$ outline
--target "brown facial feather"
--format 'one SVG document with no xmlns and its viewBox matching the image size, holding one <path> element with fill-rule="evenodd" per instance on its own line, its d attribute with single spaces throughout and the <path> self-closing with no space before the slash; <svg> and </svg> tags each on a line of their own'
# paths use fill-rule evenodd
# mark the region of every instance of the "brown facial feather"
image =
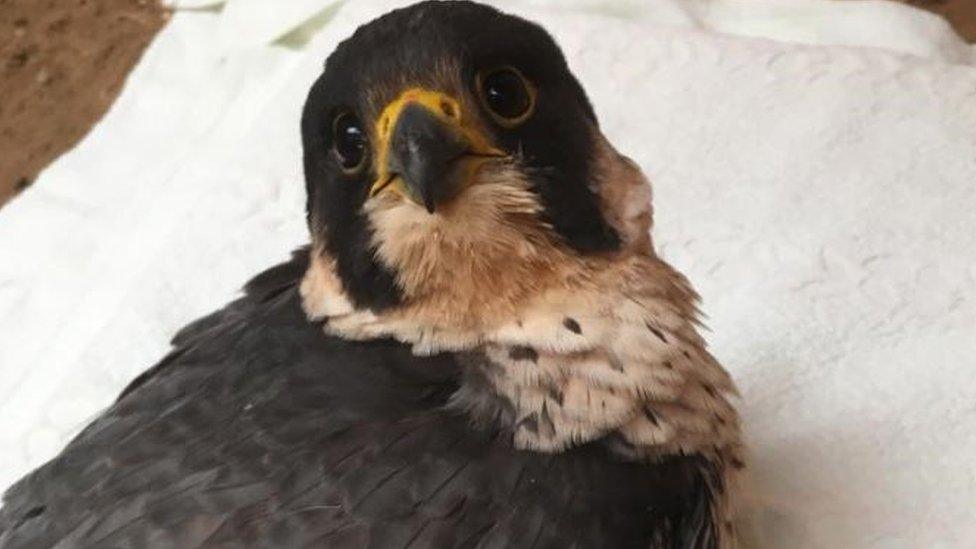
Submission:
<svg viewBox="0 0 976 549">
<path fill-rule="evenodd" d="M 594 191 L 600 199 L 601 211 L 604 217 L 620 236 L 622 241 L 621 254 L 636 253 L 653 253 L 650 235 L 653 213 L 651 186 L 635 163 L 615 150 L 603 136 L 597 132 L 594 145 L 596 153 L 594 158 L 596 178 Z"/>
</svg>

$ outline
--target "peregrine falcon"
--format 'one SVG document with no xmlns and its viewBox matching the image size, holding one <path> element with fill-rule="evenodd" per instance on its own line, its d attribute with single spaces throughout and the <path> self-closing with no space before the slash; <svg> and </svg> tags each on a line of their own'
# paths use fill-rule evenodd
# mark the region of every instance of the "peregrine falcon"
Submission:
<svg viewBox="0 0 976 549">
<path fill-rule="evenodd" d="M 650 235 L 652 216 L 650 186 L 636 165 L 616 151 L 601 132 L 593 108 L 554 40 L 540 26 L 476 3 L 427 1 L 389 13 L 363 26 L 335 49 L 308 95 L 301 122 L 310 244 L 251 280 L 238 300 L 180 330 L 168 355 L 136 379 L 55 458 L 8 489 L 0 513 L 0 548 L 89 547 L 375 547 L 734 548 L 736 496 L 744 463 L 733 380 L 708 352 L 698 329 L 697 296 L 685 278 L 655 254 Z"/>
</svg>

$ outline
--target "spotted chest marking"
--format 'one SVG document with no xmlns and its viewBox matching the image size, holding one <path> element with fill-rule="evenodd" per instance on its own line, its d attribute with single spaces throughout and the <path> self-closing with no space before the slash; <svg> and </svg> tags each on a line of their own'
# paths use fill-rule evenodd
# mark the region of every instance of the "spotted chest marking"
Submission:
<svg viewBox="0 0 976 549">
<path fill-rule="evenodd" d="M 685 343 L 677 335 L 670 339 L 664 329 L 645 325 L 647 352 L 634 354 L 619 348 L 592 348 L 569 353 L 540 351 L 529 345 L 486 344 L 480 352 L 485 359 L 466 366 L 479 369 L 478 375 L 504 403 L 511 414 L 509 421 L 517 447 L 542 451 L 558 451 L 572 445 L 613 435 L 623 443 L 617 449 L 632 456 L 650 458 L 683 452 L 725 452 L 738 445 L 739 420 L 728 398 L 735 391 L 730 380 L 709 355 Z M 576 336 L 584 336 L 585 325 L 570 317 L 561 326 Z M 462 397 L 455 403 L 475 414 L 474 407 L 466 405 Z"/>
</svg>

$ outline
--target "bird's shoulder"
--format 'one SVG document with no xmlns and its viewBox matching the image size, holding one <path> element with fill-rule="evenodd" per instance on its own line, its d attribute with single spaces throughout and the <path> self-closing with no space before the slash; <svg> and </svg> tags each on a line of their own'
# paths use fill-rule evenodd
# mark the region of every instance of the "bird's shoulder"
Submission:
<svg viewBox="0 0 976 549">
<path fill-rule="evenodd" d="M 666 547 L 708 537 L 709 472 L 707 463 L 691 456 L 654 464 L 616 461 L 599 442 L 554 455 L 515 451 L 506 433 L 473 428 L 467 418 L 444 405 L 457 386 L 459 363 L 451 356 L 415 357 L 408 348 L 391 341 L 351 342 L 329 337 L 303 317 L 296 288 L 308 255 L 299 251 L 291 261 L 264 272 L 249 283 L 243 298 L 181 330 L 169 355 L 127 387 L 118 401 L 69 444 L 62 454 L 12 487 L 0 512 L 0 547 L 82 546 L 375 546 L 453 546 Z"/>
</svg>

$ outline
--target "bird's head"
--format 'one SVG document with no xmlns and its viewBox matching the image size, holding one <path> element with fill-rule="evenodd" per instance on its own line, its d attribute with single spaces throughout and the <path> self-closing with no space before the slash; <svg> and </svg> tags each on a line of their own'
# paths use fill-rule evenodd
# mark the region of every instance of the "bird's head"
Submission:
<svg viewBox="0 0 976 549">
<path fill-rule="evenodd" d="M 378 312 L 424 304 L 434 323 L 470 323 L 469 313 L 476 310 L 478 322 L 511 314 L 541 285 L 560 283 L 583 262 L 639 249 L 649 251 L 649 187 L 631 163 L 613 150 L 601 134 L 590 102 L 553 39 L 539 26 L 480 4 L 460 2 L 424 2 L 388 14 L 360 28 L 329 57 L 324 71 L 309 94 L 302 121 L 309 221 L 316 252 L 353 307 Z"/>
</svg>

